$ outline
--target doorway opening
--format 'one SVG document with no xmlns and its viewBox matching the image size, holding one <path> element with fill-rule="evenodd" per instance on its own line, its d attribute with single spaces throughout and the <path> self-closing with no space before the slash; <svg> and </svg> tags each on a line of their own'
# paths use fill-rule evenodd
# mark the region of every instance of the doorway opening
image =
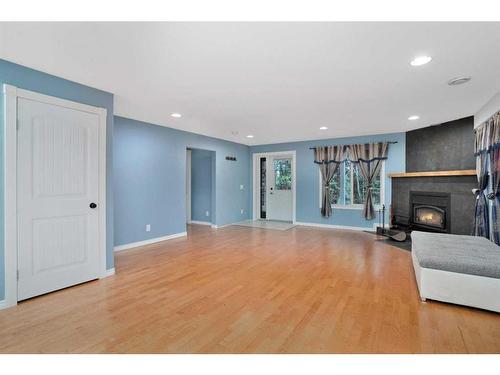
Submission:
<svg viewBox="0 0 500 375">
<path fill-rule="evenodd" d="M 215 197 L 215 152 L 208 150 L 192 148 L 186 149 L 186 223 L 189 224 L 216 226 Z"/>
<path fill-rule="evenodd" d="M 296 155 L 295 151 L 282 151 L 284 152 L 261 153 L 253 155 L 253 221 L 271 221 L 295 223 L 296 219 L 296 191 L 295 187 L 296 183 Z"/>
</svg>

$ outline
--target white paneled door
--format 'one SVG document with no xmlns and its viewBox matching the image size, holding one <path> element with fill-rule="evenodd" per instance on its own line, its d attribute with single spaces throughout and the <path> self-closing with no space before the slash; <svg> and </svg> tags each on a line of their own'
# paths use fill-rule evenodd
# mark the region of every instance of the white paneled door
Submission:
<svg viewBox="0 0 500 375">
<path fill-rule="evenodd" d="M 49 103 L 20 97 L 17 102 L 18 138 L 17 216 L 18 220 L 18 301 L 97 278 L 100 274 L 99 228 L 99 114 Z"/>
</svg>

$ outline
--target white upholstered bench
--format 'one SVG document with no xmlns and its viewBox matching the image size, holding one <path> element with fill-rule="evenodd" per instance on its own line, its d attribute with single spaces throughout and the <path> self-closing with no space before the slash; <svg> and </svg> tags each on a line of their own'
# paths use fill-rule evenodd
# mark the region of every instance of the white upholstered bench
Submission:
<svg viewBox="0 0 500 375">
<path fill-rule="evenodd" d="M 412 256 L 416 279 L 421 299 L 424 301 L 428 299 L 469 306 L 500 312 L 500 247 L 483 237 L 459 235 L 441 234 L 413 231 L 411 235 L 412 241 Z"/>
</svg>

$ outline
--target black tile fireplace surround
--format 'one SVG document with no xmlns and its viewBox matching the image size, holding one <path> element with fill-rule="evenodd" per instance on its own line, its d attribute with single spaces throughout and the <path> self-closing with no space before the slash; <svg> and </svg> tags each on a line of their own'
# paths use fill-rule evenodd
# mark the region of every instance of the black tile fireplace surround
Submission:
<svg viewBox="0 0 500 375">
<path fill-rule="evenodd" d="M 434 198 L 417 197 L 420 205 L 434 205 L 445 211 L 444 228 L 426 227 L 424 229 L 436 231 L 442 230 L 452 234 L 461 234 L 470 235 L 473 221 L 475 197 L 472 193 L 472 189 L 477 187 L 477 181 L 476 176 L 420 176 L 416 177 L 391 178 L 392 195 L 391 204 L 393 216 L 396 222 L 409 225 L 413 219 L 414 209 L 410 204 L 410 192 L 421 192 L 432 193 Z M 445 171 L 471 169 L 475 169 L 474 144 L 474 120 L 472 116 L 446 123 L 410 131 L 406 133 L 406 172 Z M 429 224 L 429 209 L 422 213 L 424 214 L 423 222 L 416 225 Z M 439 194 L 444 194 L 448 196 L 448 206 L 439 201 Z M 439 212 L 435 210 L 431 214 L 438 214 Z"/>
<path fill-rule="evenodd" d="M 421 205 L 427 205 L 436 206 L 440 208 L 445 207 L 446 212 L 445 223 L 445 230 L 441 233 L 446 233 L 470 235 L 471 233 L 474 211 L 475 198 L 471 190 L 477 186 L 476 176 L 444 176 L 440 177 L 423 177 L 401 178 L 392 178 L 392 201 L 391 205 L 393 217 L 393 224 L 409 227 L 413 218 L 413 213 L 414 207 L 410 204 L 411 200 L 410 196 L 412 192 L 417 194 L 417 203 Z M 436 228 L 421 227 L 417 230 L 428 230 L 439 232 Z M 443 198 L 441 195 L 447 196 L 448 204 L 438 201 Z M 425 198 L 419 193 L 424 192 L 433 196 Z"/>
</svg>

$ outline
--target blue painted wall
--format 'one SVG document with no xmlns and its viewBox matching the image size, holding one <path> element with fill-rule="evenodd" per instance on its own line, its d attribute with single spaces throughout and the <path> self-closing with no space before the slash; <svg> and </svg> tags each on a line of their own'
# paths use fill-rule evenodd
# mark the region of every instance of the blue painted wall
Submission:
<svg viewBox="0 0 500 375">
<path fill-rule="evenodd" d="M 386 173 L 404 171 L 405 159 L 405 133 L 268 145 L 251 147 L 218 139 L 119 117 L 113 117 L 113 95 L 109 93 L 15 64 L 0 59 L 0 84 L 6 83 L 25 89 L 108 109 L 107 110 L 107 269 L 114 267 L 112 250 L 113 246 L 155 238 L 185 231 L 185 158 L 186 148 L 200 149 L 212 151 L 214 156 L 211 160 L 212 177 L 211 182 L 211 221 L 219 226 L 251 218 L 252 194 L 250 189 L 252 182 L 252 153 L 293 150 L 297 151 L 297 221 L 352 226 L 371 227 L 373 223 L 363 220 L 360 210 L 335 210 L 333 216 L 327 219 L 321 217 L 318 206 L 319 183 L 317 166 L 312 163 L 312 152 L 309 147 L 327 144 L 361 143 L 386 140 L 398 140 L 398 144 L 390 146 L 389 159 L 386 163 Z M 4 299 L 4 253 L 3 244 L 4 204 L 3 200 L 4 186 L 4 139 L 3 109 L 0 105 L 0 213 L 0 300 Z M 390 205 L 391 190 L 390 179 L 386 179 L 385 200 Z M 235 156 L 237 161 L 224 160 L 226 156 Z M 151 232 L 145 232 L 145 224 L 151 224 Z"/>
<path fill-rule="evenodd" d="M 265 152 L 287 151 L 296 150 L 296 220 L 300 222 L 361 227 L 373 227 L 374 223 L 378 222 L 378 218 L 368 221 L 363 218 L 361 209 L 334 209 L 332 217 L 326 218 L 321 216 L 319 206 L 319 183 L 318 166 L 313 163 L 313 150 L 308 149 L 312 147 L 326 145 L 365 143 L 381 141 L 398 141 L 398 143 L 389 145 L 389 152 L 385 167 L 385 173 L 400 172 L 405 172 L 405 133 L 389 134 L 330 139 L 256 146 L 250 148 L 251 154 Z M 387 219 L 391 198 L 391 183 L 390 178 L 386 177 L 385 184 L 385 204 L 387 208 Z M 252 182 L 252 160 L 250 160 L 249 177 Z M 249 194 L 249 207 L 252 207 L 252 194 Z"/>
<path fill-rule="evenodd" d="M 51 75 L 16 64 L 0 59 L 0 85 L 9 84 L 20 88 L 74 101 L 107 109 L 107 194 L 106 198 L 107 202 L 107 269 L 114 267 L 113 254 L 113 181 L 112 176 L 113 164 L 112 160 L 113 152 L 113 94 L 86 86 Z M 4 194 L 4 135 L 5 127 L 2 108 L 0 112 L 0 135 L 1 139 L 0 146 L 0 213 L 0 267 L 0 301 L 4 298 L 5 277 L 4 272 L 4 204 L 3 200 Z M 0 107 L 3 107 L 3 98 L 2 96 Z"/>
<path fill-rule="evenodd" d="M 191 220 L 198 221 L 211 222 L 212 218 L 212 157 L 215 157 L 215 153 L 212 151 L 193 149 L 191 153 Z M 208 210 L 209 216 L 205 215 Z"/>
<path fill-rule="evenodd" d="M 244 220 L 249 217 L 248 200 L 249 177 L 248 173 L 249 159 L 249 147 L 244 145 L 138 121 L 115 116 L 114 151 L 115 245 L 127 244 L 186 231 L 185 174 L 187 148 L 208 150 L 214 152 L 215 174 L 212 184 L 215 188 L 215 201 L 212 205 L 212 221 L 219 226 Z M 224 160 L 226 156 L 235 156 L 237 161 Z M 145 232 L 145 224 L 151 224 L 151 232 Z M 241 191 L 240 184 L 245 188 Z"/>
</svg>

